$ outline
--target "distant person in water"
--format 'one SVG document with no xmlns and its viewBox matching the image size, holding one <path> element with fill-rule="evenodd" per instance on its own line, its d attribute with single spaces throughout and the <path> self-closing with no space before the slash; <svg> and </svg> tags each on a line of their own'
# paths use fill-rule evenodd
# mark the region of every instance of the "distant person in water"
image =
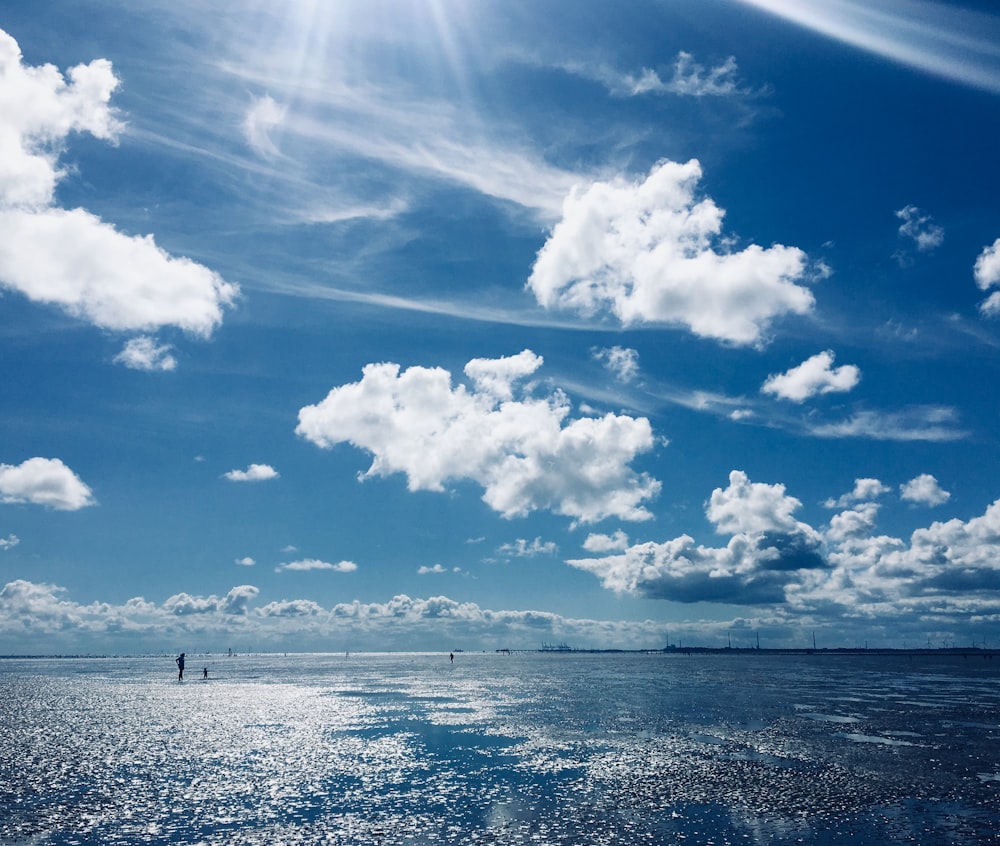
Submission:
<svg viewBox="0 0 1000 846">
<path fill-rule="evenodd" d="M 183 680 L 183 675 L 185 664 L 185 653 L 182 652 L 175 661 L 178 667 L 178 679 L 179 681 Z"/>
<path fill-rule="evenodd" d="M 450 653 L 450 662 L 453 663 L 454 661 L 454 654 L 452 653 Z"/>
<path fill-rule="evenodd" d="M 202 678 L 207 680 L 208 676 L 208 669 L 206 666 L 203 670 L 203 674 Z"/>
</svg>

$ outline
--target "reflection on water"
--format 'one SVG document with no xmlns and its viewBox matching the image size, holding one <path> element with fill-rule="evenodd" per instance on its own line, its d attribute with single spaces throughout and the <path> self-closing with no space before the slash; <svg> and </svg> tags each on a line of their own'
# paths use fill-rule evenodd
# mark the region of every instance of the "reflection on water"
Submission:
<svg viewBox="0 0 1000 846">
<path fill-rule="evenodd" d="M 135 843 L 324 844 L 645 844 L 652 843 L 775 844 L 990 843 L 1000 819 L 1000 666 L 936 657 L 914 661 L 890 657 L 460 654 L 452 665 L 444 655 L 401 655 L 204 657 L 211 675 L 178 683 L 171 658 L 0 660 L 0 842 L 7 844 L 131 844 Z"/>
</svg>

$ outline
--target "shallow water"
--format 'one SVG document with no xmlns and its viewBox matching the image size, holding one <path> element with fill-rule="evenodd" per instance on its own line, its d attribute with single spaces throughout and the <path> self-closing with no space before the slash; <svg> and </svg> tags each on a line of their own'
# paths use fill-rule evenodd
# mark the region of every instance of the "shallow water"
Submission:
<svg viewBox="0 0 1000 846">
<path fill-rule="evenodd" d="M 1000 844 L 1000 662 L 950 657 L 578 654 L 461 654 L 452 663 L 440 655 L 189 656 L 186 681 L 178 683 L 172 657 L 0 660 L 0 841 L 4 844 L 716 844 Z"/>
</svg>

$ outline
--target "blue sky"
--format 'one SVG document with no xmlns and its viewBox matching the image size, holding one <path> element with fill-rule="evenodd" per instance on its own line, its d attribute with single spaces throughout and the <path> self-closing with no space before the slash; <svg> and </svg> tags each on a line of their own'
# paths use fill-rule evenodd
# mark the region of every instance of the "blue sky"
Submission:
<svg viewBox="0 0 1000 846">
<path fill-rule="evenodd" d="M 534 648 L 547 641 L 588 648 L 706 645 L 826 646 L 995 645 L 1000 638 L 1000 477 L 997 450 L 1000 289 L 1000 18 L 987 3 L 712 0 L 625 3 L 417 2 L 66 3 L 0 3 L 0 652 Z"/>
</svg>

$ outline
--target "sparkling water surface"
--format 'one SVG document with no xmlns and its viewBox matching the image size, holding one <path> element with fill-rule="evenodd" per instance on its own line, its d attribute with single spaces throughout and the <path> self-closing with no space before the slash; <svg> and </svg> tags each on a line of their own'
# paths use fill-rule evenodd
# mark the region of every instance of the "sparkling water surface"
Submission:
<svg viewBox="0 0 1000 846">
<path fill-rule="evenodd" d="M 1000 662 L 952 656 L 906 656 L 461 653 L 454 657 L 420 654 L 189 656 L 185 681 L 177 682 L 172 656 L 132 658 L 0 659 L 0 844 L 709 844 L 1000 844 Z"/>
</svg>

